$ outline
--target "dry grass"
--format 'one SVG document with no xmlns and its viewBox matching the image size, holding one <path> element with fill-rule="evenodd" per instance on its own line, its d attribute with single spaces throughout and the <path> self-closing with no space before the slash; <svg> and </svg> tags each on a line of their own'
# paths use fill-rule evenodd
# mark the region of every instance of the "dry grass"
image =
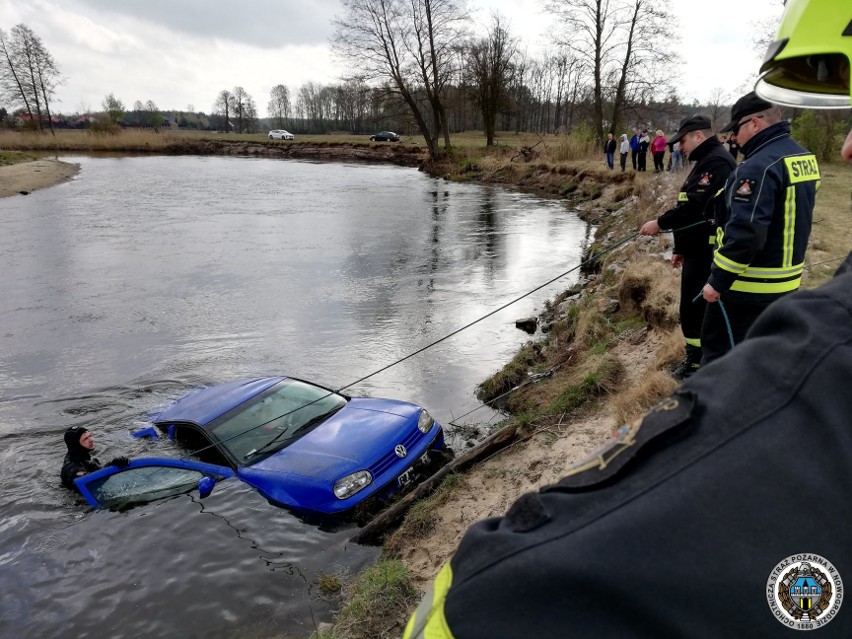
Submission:
<svg viewBox="0 0 852 639">
<path fill-rule="evenodd" d="M 670 330 L 676 327 L 679 323 L 679 272 L 672 269 L 659 259 L 654 259 L 646 256 L 628 264 L 624 271 L 618 291 L 618 298 L 623 310 L 641 313 L 651 327 Z"/>
<path fill-rule="evenodd" d="M 616 396 L 613 400 L 613 408 L 616 419 L 619 424 L 624 424 L 640 416 L 658 402 L 672 393 L 678 385 L 670 375 L 657 369 L 643 375 L 640 382 L 626 391 Z"/>
<path fill-rule="evenodd" d="M 852 180 L 852 164 L 829 164 L 821 166 L 822 176 L 822 184 L 817 195 L 814 213 L 814 222 L 806 262 L 815 266 L 805 271 L 803 278 L 803 286 L 811 289 L 830 279 L 841 261 L 835 258 L 844 258 L 852 248 Z"/>
</svg>

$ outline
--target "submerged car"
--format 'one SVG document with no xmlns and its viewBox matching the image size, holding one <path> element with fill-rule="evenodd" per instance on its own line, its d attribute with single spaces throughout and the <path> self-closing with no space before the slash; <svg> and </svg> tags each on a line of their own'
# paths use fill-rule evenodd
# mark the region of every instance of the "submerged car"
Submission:
<svg viewBox="0 0 852 639">
<path fill-rule="evenodd" d="M 295 140 L 295 135 L 285 130 L 270 130 L 268 133 L 268 139 Z"/>
<path fill-rule="evenodd" d="M 268 377 L 237 381 L 196 390 L 149 418 L 150 425 L 132 434 L 137 437 L 169 437 L 191 453 L 183 458 L 134 458 L 126 468 L 111 466 L 75 479 L 78 489 L 92 506 L 102 508 L 145 502 L 198 488 L 204 497 L 217 481 L 234 476 L 255 488 L 271 502 L 299 511 L 332 514 L 350 510 L 371 497 L 382 498 L 426 476 L 449 457 L 441 426 L 420 406 L 397 400 L 347 396 L 299 379 L 284 377 Z"/>
<path fill-rule="evenodd" d="M 369 137 L 370 141 L 385 141 L 400 142 L 400 136 L 394 132 L 388 131 L 383 131 L 373 135 Z"/>
</svg>

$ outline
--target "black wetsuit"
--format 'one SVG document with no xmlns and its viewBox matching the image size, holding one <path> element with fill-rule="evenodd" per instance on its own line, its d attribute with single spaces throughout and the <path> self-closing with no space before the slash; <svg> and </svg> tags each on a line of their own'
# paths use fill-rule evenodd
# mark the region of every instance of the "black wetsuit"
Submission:
<svg viewBox="0 0 852 639">
<path fill-rule="evenodd" d="M 65 456 L 61 472 L 61 479 L 64 486 L 71 489 L 76 489 L 74 479 L 80 474 L 86 474 L 98 470 L 102 467 L 99 461 L 93 457 L 91 451 L 80 445 L 79 441 L 81 436 L 87 430 L 79 427 L 69 429 L 65 432 L 64 439 L 69 452 Z"/>
</svg>

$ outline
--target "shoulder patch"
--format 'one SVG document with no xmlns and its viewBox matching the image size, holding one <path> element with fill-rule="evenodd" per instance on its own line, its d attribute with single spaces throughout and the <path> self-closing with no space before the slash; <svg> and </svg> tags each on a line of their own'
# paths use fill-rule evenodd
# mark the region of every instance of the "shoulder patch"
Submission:
<svg viewBox="0 0 852 639">
<path fill-rule="evenodd" d="M 688 423 L 696 405 L 696 399 L 694 393 L 677 393 L 658 404 L 643 417 L 621 427 L 611 439 L 584 460 L 572 466 L 567 473 L 557 484 L 547 487 L 543 491 L 568 491 L 590 489 L 615 477 L 647 445 L 665 435 L 679 435 Z"/>
<path fill-rule="evenodd" d="M 709 186 L 711 182 L 712 176 L 712 174 L 710 173 L 705 172 L 702 176 L 698 183 L 699 186 Z"/>
<path fill-rule="evenodd" d="M 754 193 L 756 186 L 756 180 L 750 179 L 739 179 L 734 195 L 734 199 L 741 201 L 749 201 Z"/>
</svg>

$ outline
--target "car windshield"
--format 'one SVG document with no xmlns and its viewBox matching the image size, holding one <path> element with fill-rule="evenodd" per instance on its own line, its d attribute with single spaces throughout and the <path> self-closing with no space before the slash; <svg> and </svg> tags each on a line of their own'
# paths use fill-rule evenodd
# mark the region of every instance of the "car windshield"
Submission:
<svg viewBox="0 0 852 639">
<path fill-rule="evenodd" d="M 239 464 L 254 463 L 296 441 L 344 406 L 347 401 L 344 397 L 326 389 L 297 380 L 287 379 L 233 409 L 206 427 Z"/>
</svg>

